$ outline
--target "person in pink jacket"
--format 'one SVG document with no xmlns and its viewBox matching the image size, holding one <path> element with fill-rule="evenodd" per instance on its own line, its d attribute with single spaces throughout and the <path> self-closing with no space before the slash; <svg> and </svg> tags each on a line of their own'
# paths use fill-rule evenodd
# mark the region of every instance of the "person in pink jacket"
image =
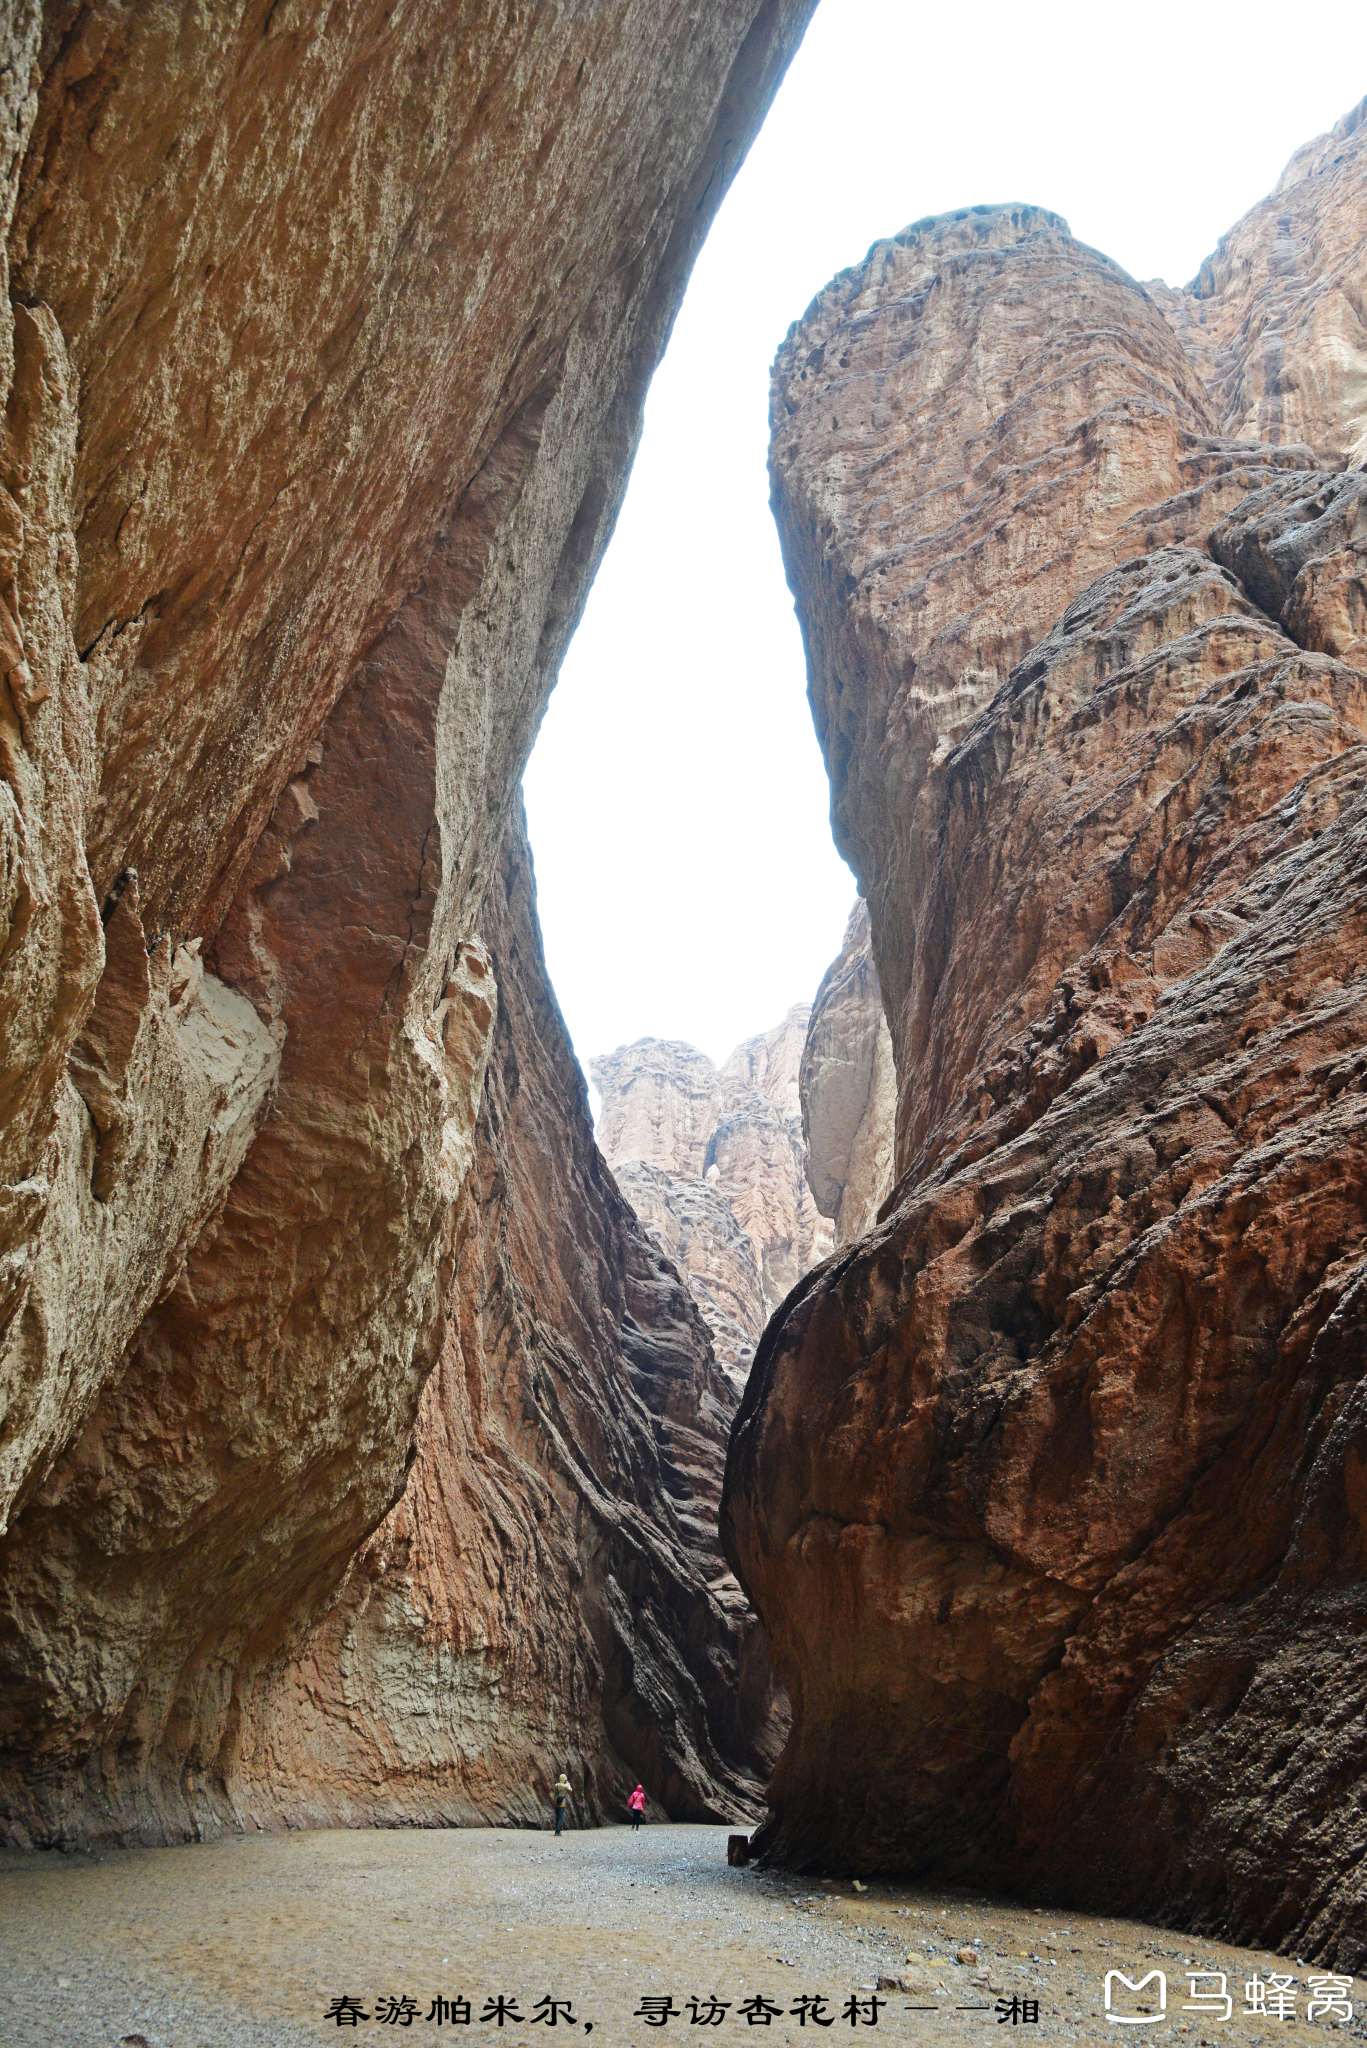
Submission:
<svg viewBox="0 0 1367 2048">
<path fill-rule="evenodd" d="M 638 1783 L 628 1800 L 628 1805 L 632 1818 L 632 1831 L 637 1831 L 644 1815 L 645 1803 L 645 1795 L 642 1784 Z"/>
</svg>

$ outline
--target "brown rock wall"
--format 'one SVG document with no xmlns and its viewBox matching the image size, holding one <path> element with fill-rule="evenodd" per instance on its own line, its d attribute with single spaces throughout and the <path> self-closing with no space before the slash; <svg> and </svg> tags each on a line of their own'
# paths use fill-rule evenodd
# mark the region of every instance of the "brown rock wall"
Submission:
<svg viewBox="0 0 1367 2048">
<path fill-rule="evenodd" d="M 784 1729 L 759 1626 L 719 1554 L 715 1518 L 734 1394 L 716 1365 L 691 1295 L 618 1194 L 593 1141 L 583 1080 L 544 972 L 529 855 L 520 826 L 507 840 L 482 921 L 501 1003 L 471 1169 L 456 1207 L 453 1313 L 419 1408 L 413 1466 L 402 1499 L 361 1551 L 322 1635 L 253 1708 L 250 1743 L 230 1783 L 242 1819 L 544 1823 L 562 1767 L 575 1787 L 578 1819 L 624 1818 L 626 1794 L 641 1777 L 657 1812 L 690 1819 L 752 1818 Z"/>
<path fill-rule="evenodd" d="M 720 1175 L 710 1179 L 674 1174 L 640 1160 L 629 1160 L 613 1168 L 619 1188 L 639 1218 L 685 1276 L 707 1324 L 718 1362 L 742 1383 L 765 1320 L 759 1260 L 753 1243 L 738 1221 L 729 1195 L 720 1185 Z"/>
<path fill-rule="evenodd" d="M 14 16 L 0 109 L 16 147 L 1 365 L 8 378 L 0 595 L 8 608 L 4 830 L 3 1368 L 30 1441 L 6 1473 L 22 1506 L 0 1550 L 0 1804 L 15 1838 L 166 1837 L 232 1820 L 232 1780 L 259 1688 L 301 1642 L 405 1481 L 405 1454 L 449 1311 L 457 1193 L 469 1162 L 495 998 L 476 927 L 527 748 L 621 496 L 645 393 L 700 239 L 811 10 L 804 0 L 729 0 L 700 24 L 636 0 L 574 14 L 494 5 L 336 10 L 261 1 L 232 11 L 125 6 Z M 239 991 L 260 1021 L 237 1034 L 241 1073 L 196 1078 L 183 1027 L 162 1017 L 183 954 L 211 966 L 195 1000 L 222 1023 Z M 101 1243 L 130 1281 L 107 1315 L 31 1337 L 43 1271 L 100 1274 Z M 136 869 L 150 991 L 137 1024 L 119 952 L 102 1009 L 111 895 Z M 235 1172 L 279 1061 L 270 1113 Z M 172 1139 L 182 1162 L 159 1187 Z"/>
<path fill-rule="evenodd" d="M 898 1067 L 897 1185 L 870 1233 L 813 1273 L 765 1333 L 733 1436 L 722 1517 L 727 1550 L 766 1622 L 795 1726 L 772 1786 L 767 1853 L 806 1868 L 925 1869 L 1176 1920 L 1362 1966 L 1363 1669 L 1352 1645 L 1367 1556 L 1361 1489 L 1362 1353 L 1356 1338 L 1367 1183 L 1360 1079 L 1367 1068 L 1367 930 L 1360 905 L 1367 672 L 1350 662 L 1359 583 L 1357 486 L 1293 448 L 1241 450 L 1202 429 L 1208 406 L 1155 325 L 1151 300 L 1046 220 L 1000 211 L 919 226 L 832 286 L 779 353 L 773 408 L 775 507 L 808 640 L 813 700 L 842 832 L 861 862 Z M 1011 673 L 957 690 L 945 654 L 967 622 Z M 976 542 L 945 518 L 956 471 Z M 1014 408 L 1043 364 L 1028 422 Z"/>
<path fill-rule="evenodd" d="M 1018 662 L 1092 578 L 1137 549 L 1126 525 L 1144 508 L 1185 497 L 1248 465 L 1251 453 L 1219 442 L 1209 398 L 1161 313 L 1116 264 L 1072 241 L 1058 215 L 1023 206 L 974 208 L 909 227 L 831 283 L 789 333 L 775 363 L 770 405 L 773 504 L 806 643 L 813 718 L 831 772 L 833 829 L 867 896 L 899 1077 L 910 1071 L 902 1018 L 915 950 L 905 908 L 919 901 L 933 854 L 943 752 L 963 735 Z M 1266 462 L 1307 467 L 1306 451 L 1266 451 Z"/>
<path fill-rule="evenodd" d="M 1367 666 L 1367 474 L 1356 471 L 1334 475 L 1290 476 L 1246 499 L 1209 537 L 1212 555 L 1239 576 L 1259 606 L 1281 621 L 1297 643 L 1332 654 L 1358 667 Z"/>
</svg>

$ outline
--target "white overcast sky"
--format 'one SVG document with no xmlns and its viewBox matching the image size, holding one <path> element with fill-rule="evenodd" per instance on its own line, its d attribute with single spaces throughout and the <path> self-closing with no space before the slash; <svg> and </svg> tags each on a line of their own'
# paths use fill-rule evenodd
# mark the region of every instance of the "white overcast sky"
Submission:
<svg viewBox="0 0 1367 2048">
<path fill-rule="evenodd" d="M 806 707 L 804 658 L 766 498 L 767 378 L 776 346 L 819 289 L 877 239 L 924 215 L 978 202 L 1029 201 L 1060 211 L 1078 238 L 1107 252 L 1138 278 L 1186 283 L 1224 230 L 1269 190 L 1295 147 L 1330 126 L 1367 91 L 1367 5 L 1317 4 L 1295 20 L 1256 4 L 923 5 L 920 0 L 823 0 L 765 124 L 712 229 L 648 401 L 643 439 L 620 521 L 553 697 L 524 780 L 548 965 L 580 1059 L 644 1036 L 687 1039 L 717 1059 L 812 994 L 839 942 L 855 884 L 830 842 L 827 783 Z"/>
</svg>

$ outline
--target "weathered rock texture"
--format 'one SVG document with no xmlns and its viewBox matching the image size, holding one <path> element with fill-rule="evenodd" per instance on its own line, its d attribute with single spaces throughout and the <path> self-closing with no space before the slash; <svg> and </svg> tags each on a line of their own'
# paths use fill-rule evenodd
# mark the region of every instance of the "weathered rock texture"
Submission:
<svg viewBox="0 0 1367 2048">
<path fill-rule="evenodd" d="M 810 1007 L 796 1004 L 776 1028 L 741 1043 L 718 1070 L 706 1056 L 683 1042 L 644 1040 L 589 1061 L 603 1103 L 597 1131 L 606 1156 L 638 1214 L 685 1272 L 713 1335 L 719 1359 L 741 1385 L 765 1322 L 806 1271 L 830 1248 L 831 1238 L 805 1179 L 798 1075 Z"/>
<path fill-rule="evenodd" d="M 850 916 L 841 951 L 823 978 L 813 1006 L 801 1059 L 799 1078 L 807 1177 L 819 1211 L 834 1221 L 836 1247 L 856 1240 L 871 1227 L 891 1187 L 895 1129 L 896 1083 L 892 1049 L 872 952 L 867 906 L 859 900 Z"/>
<path fill-rule="evenodd" d="M 1308 443 L 1326 468 L 1367 461 L 1367 258 L 1363 250 L 1367 234 L 1367 102 L 1365 98 L 1328 133 L 1297 150 L 1272 193 L 1225 235 L 1192 284 L 1178 293 L 1159 283 L 1148 288 L 1178 333 L 1206 384 L 1224 432 L 1258 440 Z"/>
<path fill-rule="evenodd" d="M 520 827 L 508 840 L 482 922 L 501 1002 L 474 1156 L 456 1211 L 454 1312 L 418 1412 L 415 1461 L 402 1500 L 360 1552 L 338 1605 L 310 1650 L 251 1704 L 249 1741 L 228 1784 L 236 1814 L 250 1820 L 540 1821 L 559 1770 L 569 1772 L 579 1820 L 625 1816 L 627 1793 L 643 1779 L 655 1811 L 695 1820 L 753 1816 L 786 1728 L 758 1622 L 718 1553 L 716 1516 L 735 1391 L 718 1367 L 692 1296 L 618 1193 L 593 1140 L 584 1082 L 545 976 L 528 854 Z"/>
<path fill-rule="evenodd" d="M 718 1173 L 709 1178 L 673 1174 L 640 1159 L 629 1159 L 613 1169 L 620 1190 L 654 1238 L 684 1274 L 711 1332 L 716 1355 L 730 1374 L 745 1374 L 766 1318 L 759 1265 L 753 1241 L 738 1223 L 729 1194 L 721 1187 Z"/>
<path fill-rule="evenodd" d="M 1360 1634 L 1367 1566 L 1367 1411 L 1362 1318 L 1367 1289 L 1367 930 L 1360 886 L 1367 849 L 1367 672 L 1354 664 L 1361 479 L 1314 471 L 1311 450 L 1239 444 L 1145 292 L 1037 210 L 1001 207 L 919 224 L 835 282 L 788 337 L 774 370 L 772 459 L 776 512 L 807 638 L 814 713 L 831 770 L 837 828 L 866 892 L 898 1071 L 897 1186 L 872 1233 L 815 1272 L 765 1334 L 733 1437 L 722 1521 L 728 1549 L 765 1620 L 796 1720 L 772 1789 L 769 1854 L 810 1866 L 937 1869 L 1232 1931 L 1359 1967 L 1367 1955 L 1367 1671 Z"/>
<path fill-rule="evenodd" d="M 248 1 L 248 5 L 11 8 L 0 75 L 7 275 L 0 338 L 7 429 L 0 450 L 0 1021 L 0 1390 L 5 1404 L 0 1562 L 0 1826 L 42 1841 L 183 1833 L 224 1819 L 260 1689 L 293 1653 L 404 1486 L 422 1394 L 455 1313 L 458 1223 L 498 999 L 478 924 L 526 752 L 621 496 L 644 398 L 698 244 L 810 12 L 809 0 L 724 0 L 702 20 L 638 0 L 585 9 Z"/>
</svg>

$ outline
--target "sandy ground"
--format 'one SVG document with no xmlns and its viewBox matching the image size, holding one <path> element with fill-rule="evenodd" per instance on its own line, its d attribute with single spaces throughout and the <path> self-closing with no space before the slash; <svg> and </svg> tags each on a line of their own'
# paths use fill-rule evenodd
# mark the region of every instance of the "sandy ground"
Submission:
<svg viewBox="0 0 1367 2048">
<path fill-rule="evenodd" d="M 18 2048 L 130 2043 L 135 2048 L 291 2048 L 303 2043 L 463 2038 L 557 2048 L 644 2048 L 664 2040 L 811 2048 L 818 2041 L 973 2043 L 987 2040 L 1236 2044 L 1367 2039 L 1367 1984 L 1352 1987 L 1353 2021 L 1306 2020 L 1308 1968 L 1289 1959 L 1176 1936 L 1122 1920 L 1037 1913 L 957 1891 L 880 1883 L 867 1889 L 727 1867 L 725 1829 L 656 1825 L 566 1834 L 509 1831 L 323 1831 L 90 1855 L 0 1853 L 0 2041 Z M 1166 1973 L 1167 2017 L 1139 2026 L 1108 2023 L 1102 2003 L 1105 1972 L 1118 1969 L 1136 1981 L 1155 1968 Z M 1186 2012 L 1192 1970 L 1224 1973 L 1234 2005 L 1230 2021 Z M 1247 2010 L 1247 1983 L 1294 1977 L 1296 2020 L 1281 2022 Z M 1113 1985 L 1113 2008 L 1141 2019 L 1157 2000 L 1153 1983 L 1137 1996 Z M 642 1998 L 669 1999 L 680 2010 L 655 2027 L 637 2013 Z M 834 2026 L 800 2022 L 798 1999 L 822 1995 Z M 762 2028 L 738 2009 L 759 1994 L 781 2011 Z M 481 2019 L 487 2000 L 514 1998 L 523 2021 Z M 325 2016 L 345 1996 L 369 2017 L 352 2027 Z M 534 2016 L 543 1999 L 558 2002 L 553 2037 Z M 1038 2001 L 1037 2020 L 1010 2017 L 1012 1999 Z M 871 2028 L 866 2003 L 844 2018 L 848 2000 L 885 1999 Z M 702 2024 L 713 1998 L 730 2006 L 717 2024 Z M 438 2002 L 471 2001 L 463 2024 Z"/>
</svg>

